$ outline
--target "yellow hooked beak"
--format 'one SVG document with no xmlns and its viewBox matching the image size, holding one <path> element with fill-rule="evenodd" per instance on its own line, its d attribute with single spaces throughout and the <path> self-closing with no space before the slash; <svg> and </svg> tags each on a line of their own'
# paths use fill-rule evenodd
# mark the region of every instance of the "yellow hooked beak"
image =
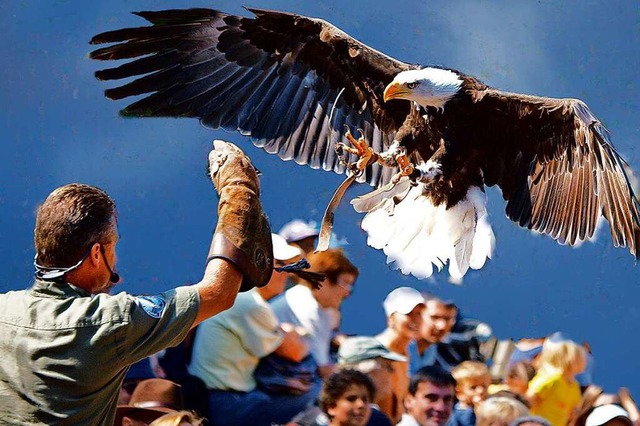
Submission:
<svg viewBox="0 0 640 426">
<path fill-rule="evenodd" d="M 383 95 L 383 99 L 385 102 L 392 99 L 404 98 L 402 97 L 410 92 L 397 82 L 391 82 L 385 89 Z"/>
</svg>

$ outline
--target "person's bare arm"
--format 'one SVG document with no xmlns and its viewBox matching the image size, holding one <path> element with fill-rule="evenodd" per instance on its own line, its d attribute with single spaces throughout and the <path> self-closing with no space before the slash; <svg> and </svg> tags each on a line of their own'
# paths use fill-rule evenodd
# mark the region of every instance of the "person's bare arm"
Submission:
<svg viewBox="0 0 640 426">
<path fill-rule="evenodd" d="M 273 352 L 276 354 L 286 359 L 296 362 L 302 361 L 309 353 L 308 344 L 296 331 L 292 330 L 284 333 L 282 342 L 278 348 Z"/>
<path fill-rule="evenodd" d="M 529 404 L 531 410 L 535 408 L 539 405 L 540 401 L 540 397 L 536 394 L 529 390 L 526 394 L 525 396 Z"/>
<path fill-rule="evenodd" d="M 200 299 L 200 305 L 196 319 L 191 327 L 194 327 L 204 320 L 230 308 L 234 303 L 243 275 L 232 263 L 220 258 L 217 258 L 210 261 L 206 267 L 203 279 L 196 285 Z"/>
<path fill-rule="evenodd" d="M 627 388 L 624 387 L 619 390 L 618 394 L 622 405 L 625 410 L 629 413 L 629 419 L 633 422 L 634 426 L 640 426 L 640 411 L 637 406 L 635 402 Z"/>
</svg>

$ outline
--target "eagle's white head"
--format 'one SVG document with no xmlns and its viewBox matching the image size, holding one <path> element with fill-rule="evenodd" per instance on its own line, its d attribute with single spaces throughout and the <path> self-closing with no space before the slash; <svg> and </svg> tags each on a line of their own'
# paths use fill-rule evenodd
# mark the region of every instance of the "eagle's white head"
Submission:
<svg viewBox="0 0 640 426">
<path fill-rule="evenodd" d="M 458 92 L 462 84 L 462 80 L 458 74 L 453 71 L 444 69 L 427 67 L 419 70 L 414 70 L 404 71 L 398 74 L 390 84 L 385 88 L 384 97 L 385 102 L 391 99 L 403 99 L 413 101 L 424 107 L 428 107 L 443 108 L 446 102 Z"/>
</svg>

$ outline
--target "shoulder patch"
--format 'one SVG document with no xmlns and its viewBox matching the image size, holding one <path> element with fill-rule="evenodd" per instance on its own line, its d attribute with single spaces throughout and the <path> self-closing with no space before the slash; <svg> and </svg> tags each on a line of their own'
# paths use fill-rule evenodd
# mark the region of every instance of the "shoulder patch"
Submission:
<svg viewBox="0 0 640 426">
<path fill-rule="evenodd" d="M 149 296 L 138 296 L 134 298 L 136 302 L 150 317 L 155 318 L 159 318 L 161 317 L 166 305 L 166 302 L 163 296 L 159 295 L 153 295 Z"/>
</svg>

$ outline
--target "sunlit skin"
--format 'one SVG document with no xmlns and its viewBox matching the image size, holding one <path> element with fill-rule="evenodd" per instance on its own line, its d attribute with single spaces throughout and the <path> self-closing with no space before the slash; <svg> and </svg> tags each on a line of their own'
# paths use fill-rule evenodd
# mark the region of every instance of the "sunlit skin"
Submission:
<svg viewBox="0 0 640 426">
<path fill-rule="evenodd" d="M 117 262 L 116 247 L 118 239 L 119 238 L 116 232 L 112 240 L 108 243 L 102 244 L 104 251 L 104 255 L 109 266 L 111 270 L 115 271 Z M 106 279 L 103 286 L 98 289 L 94 292 L 102 292 L 107 293 L 118 283 L 113 283 L 110 281 L 111 273 L 105 264 L 104 268 Z"/>
<path fill-rule="evenodd" d="M 474 377 L 468 378 L 461 382 L 456 388 L 456 396 L 463 407 L 470 408 L 475 408 L 478 404 L 486 399 L 488 392 L 488 388 L 491 383 L 491 377 L 487 375 L 487 376 Z"/>
<path fill-rule="evenodd" d="M 443 340 L 449 333 L 454 325 L 457 312 L 457 308 L 448 305 L 440 301 L 434 300 L 428 300 L 423 313 L 423 321 L 420 330 L 420 339 L 418 342 L 418 348 L 425 347 L 431 344 L 437 343 Z"/>
<path fill-rule="evenodd" d="M 347 389 L 343 395 L 336 401 L 335 405 L 327 410 L 327 413 L 331 419 L 330 426 L 365 426 L 368 422 L 371 415 L 371 406 L 370 408 L 371 396 L 368 390 L 365 386 L 357 384 L 352 384 Z"/>
<path fill-rule="evenodd" d="M 426 306 L 422 303 L 418 303 L 408 314 L 403 314 L 399 312 L 394 312 L 387 318 L 387 328 L 375 337 L 391 351 L 407 356 L 407 349 L 410 342 L 418 337 L 421 324 L 422 324 L 422 312 Z M 388 408 L 385 412 L 393 422 L 399 422 L 403 409 L 402 405 L 409 383 L 408 362 L 404 361 L 392 361 L 394 371 L 391 377 L 390 385 L 392 394 L 386 404 Z"/>
<path fill-rule="evenodd" d="M 586 358 L 582 357 L 580 357 L 568 368 L 564 375 L 566 379 L 574 379 L 576 375 L 580 374 L 581 373 L 585 370 L 586 366 Z"/>
<path fill-rule="evenodd" d="M 505 377 L 505 383 L 509 388 L 512 391 L 516 393 L 524 396 L 528 389 L 528 383 L 527 381 L 517 377 Z"/>
<path fill-rule="evenodd" d="M 374 404 L 378 405 L 383 412 L 387 413 L 391 412 L 392 396 L 391 382 L 394 369 L 391 360 L 390 360 L 379 357 L 375 359 L 376 367 L 366 373 L 373 383 L 376 391 L 375 394 Z"/>
<path fill-rule="evenodd" d="M 420 329 L 424 320 L 422 314 L 425 308 L 425 304 L 418 304 L 410 313 L 405 315 L 398 312 L 393 313 L 389 319 L 389 326 L 402 336 L 409 340 L 411 340 L 419 338 Z"/>
<path fill-rule="evenodd" d="M 454 389 L 453 385 L 446 385 L 440 386 L 427 382 L 422 382 L 418 384 L 415 395 L 407 394 L 405 401 L 405 405 L 407 412 L 417 421 L 420 426 L 445 426 L 450 418 L 452 412 L 454 400 Z"/>
<path fill-rule="evenodd" d="M 114 217 L 111 230 L 104 241 L 94 242 L 91 246 L 88 254 L 80 266 L 66 274 L 67 281 L 83 289 L 92 294 L 107 293 L 116 285 L 110 281 L 111 274 L 106 262 L 115 271 L 117 262 L 116 249 L 118 238 L 116 222 Z"/>
</svg>

